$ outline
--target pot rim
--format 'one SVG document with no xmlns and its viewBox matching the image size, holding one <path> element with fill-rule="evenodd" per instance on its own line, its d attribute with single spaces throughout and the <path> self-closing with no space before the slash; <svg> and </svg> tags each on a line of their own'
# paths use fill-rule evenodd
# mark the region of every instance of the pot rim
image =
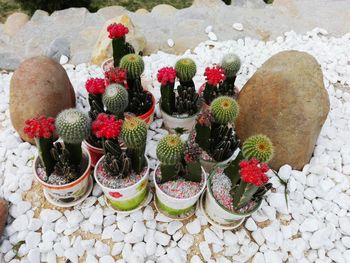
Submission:
<svg viewBox="0 0 350 263">
<path fill-rule="evenodd" d="M 40 159 L 38 154 L 34 159 L 33 164 L 33 173 L 35 177 L 40 183 L 41 184 L 50 189 L 61 190 L 68 188 L 70 188 L 78 184 L 85 179 L 85 177 L 89 176 L 90 175 L 91 163 L 91 157 L 89 151 L 83 147 L 82 148 L 83 153 L 87 156 L 88 160 L 88 163 L 86 168 L 80 177 L 74 181 L 67 184 L 59 185 L 49 184 L 43 181 L 38 175 L 36 171 L 38 160 Z"/>
<path fill-rule="evenodd" d="M 84 140 L 83 143 L 84 145 L 85 143 L 86 147 L 90 148 L 97 151 L 103 151 L 103 150 L 102 146 L 101 148 L 94 146 L 88 142 L 86 141 L 88 140 Z"/>
<path fill-rule="evenodd" d="M 186 119 L 190 119 L 194 117 L 198 117 L 197 116 L 201 111 L 202 102 L 199 102 L 198 105 L 198 111 L 194 114 L 190 116 L 186 117 L 179 117 L 171 115 L 170 115 L 164 111 L 163 110 L 161 106 L 161 97 L 158 102 L 160 111 L 161 111 L 162 115 L 164 114 L 165 115 L 170 118 L 185 120 Z"/>
<path fill-rule="evenodd" d="M 220 206 L 222 209 L 231 214 L 232 214 L 240 216 L 248 216 L 252 214 L 253 213 L 258 210 L 261 205 L 262 201 L 262 199 L 258 202 L 254 208 L 248 212 L 244 213 L 240 213 L 230 210 L 229 210 L 217 201 L 214 196 L 212 192 L 211 181 L 212 177 L 216 171 L 217 168 L 215 168 L 209 175 L 207 181 L 208 179 L 207 188 L 208 191 L 207 191 L 212 199 L 215 200 L 216 204 Z M 208 196 L 207 198 L 209 198 Z"/>
<path fill-rule="evenodd" d="M 133 116 L 137 117 L 138 118 L 145 119 L 153 114 L 155 109 L 155 105 L 156 103 L 155 98 L 152 92 L 151 92 L 147 90 L 143 90 L 146 92 L 150 94 L 151 94 L 152 98 L 152 105 L 150 109 L 145 113 L 141 115 L 136 115 L 124 113 L 124 115 L 126 118 Z"/>
<path fill-rule="evenodd" d="M 226 159 L 222 161 L 218 161 L 220 162 L 213 160 L 214 161 L 208 160 L 204 160 L 201 156 L 201 161 L 209 163 L 213 163 L 217 166 L 223 165 L 231 161 L 231 159 L 232 161 L 235 156 L 236 158 L 236 151 L 238 150 L 234 151 L 232 155 Z M 207 154 L 209 155 L 208 152 Z"/>
<path fill-rule="evenodd" d="M 145 177 L 147 177 L 149 174 L 150 167 L 149 164 L 149 160 L 145 153 L 144 157 L 145 155 L 147 165 L 147 169 L 143 177 L 136 183 L 127 187 L 119 188 L 110 188 L 105 186 L 98 180 L 97 173 L 97 168 L 100 164 L 101 162 L 105 157 L 105 155 L 102 156 L 96 164 L 94 170 L 94 176 L 95 180 L 99 186 L 103 189 L 107 189 L 109 191 L 123 190 L 127 190 L 139 185 L 140 184 L 144 181 Z"/>
<path fill-rule="evenodd" d="M 190 201 L 191 199 L 195 199 L 199 197 L 202 194 L 206 187 L 207 183 L 207 175 L 203 167 L 201 166 L 202 173 L 202 177 L 204 177 L 204 182 L 202 187 L 200 191 L 195 195 L 191 197 L 187 198 L 176 198 L 169 195 L 164 192 L 160 189 L 156 180 L 156 172 L 158 169 L 160 164 L 159 162 L 153 172 L 153 179 L 156 190 L 158 190 L 164 194 L 170 199 L 174 201 Z"/>
</svg>

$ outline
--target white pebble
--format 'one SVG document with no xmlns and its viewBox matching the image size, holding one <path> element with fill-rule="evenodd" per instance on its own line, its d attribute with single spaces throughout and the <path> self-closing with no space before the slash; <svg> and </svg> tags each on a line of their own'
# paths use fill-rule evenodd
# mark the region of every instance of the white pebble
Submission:
<svg viewBox="0 0 350 263">
<path fill-rule="evenodd" d="M 234 23 L 232 26 L 235 30 L 240 31 L 242 31 L 244 29 L 242 24 L 240 23 Z"/>
</svg>

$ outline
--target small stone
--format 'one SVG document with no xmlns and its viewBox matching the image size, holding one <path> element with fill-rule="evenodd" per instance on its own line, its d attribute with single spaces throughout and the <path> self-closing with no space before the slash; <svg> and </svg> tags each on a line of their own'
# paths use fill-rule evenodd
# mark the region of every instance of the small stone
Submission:
<svg viewBox="0 0 350 263">
<path fill-rule="evenodd" d="M 44 232 L 42 236 L 43 242 L 47 242 L 54 241 L 57 237 L 57 233 L 53 232 L 55 231 L 49 230 L 45 232 L 45 234 Z"/>
<path fill-rule="evenodd" d="M 168 38 L 167 43 L 169 47 L 174 47 L 175 43 L 173 39 L 169 39 Z"/>
<path fill-rule="evenodd" d="M 299 230 L 302 232 L 314 232 L 319 229 L 318 228 L 319 223 L 317 219 L 313 218 L 306 218 L 302 224 L 300 226 Z"/>
<path fill-rule="evenodd" d="M 203 263 L 203 262 L 198 255 L 195 255 L 191 257 L 190 263 Z"/>
<path fill-rule="evenodd" d="M 194 237 L 192 235 L 186 234 L 185 234 L 179 242 L 178 245 L 180 248 L 186 251 L 192 246 L 194 241 Z"/>
<path fill-rule="evenodd" d="M 167 232 L 170 236 L 171 235 L 175 234 L 176 231 L 180 229 L 183 225 L 183 223 L 179 221 L 173 221 L 169 223 L 167 227 Z"/>
<path fill-rule="evenodd" d="M 236 235 L 231 231 L 225 231 L 224 234 L 224 242 L 226 246 L 233 246 L 237 244 L 238 240 Z"/>
<path fill-rule="evenodd" d="M 350 236 L 350 219 L 347 217 L 343 217 L 339 218 L 339 223 L 341 232 L 346 235 Z"/>
<path fill-rule="evenodd" d="M 212 32 L 213 26 L 212 25 L 208 25 L 205 29 L 205 33 L 208 34 L 210 33 L 208 32 Z"/>
<path fill-rule="evenodd" d="M 99 263 L 115 263 L 115 261 L 112 256 L 108 255 L 101 257 L 99 261 Z"/>
<path fill-rule="evenodd" d="M 40 253 L 39 249 L 31 249 L 28 254 L 28 256 L 27 256 L 30 263 L 39 263 L 41 262 Z"/>
<path fill-rule="evenodd" d="M 235 23 L 231 26 L 236 30 L 239 31 L 243 31 L 243 29 L 244 29 L 242 24 L 240 23 Z"/>
<path fill-rule="evenodd" d="M 205 239 L 208 244 L 214 244 L 223 245 L 223 244 L 222 240 L 219 239 L 213 231 L 207 228 L 207 229 L 204 230 L 204 235 Z"/>
<path fill-rule="evenodd" d="M 148 220 L 147 221 L 155 219 L 154 218 L 154 212 L 152 208 L 153 207 L 148 206 L 144 209 L 143 214 L 143 216 L 144 220 Z"/>
<path fill-rule="evenodd" d="M 15 231 L 21 231 L 27 229 L 28 225 L 28 218 L 25 214 L 23 215 L 22 215 L 18 217 L 13 221 L 12 226 L 13 227 Z"/>
<path fill-rule="evenodd" d="M 208 35 L 209 39 L 213 41 L 217 41 L 217 37 L 213 32 L 209 32 Z"/>
<path fill-rule="evenodd" d="M 93 212 L 89 218 L 89 222 L 92 224 L 97 225 L 102 225 L 103 221 L 103 212 L 102 208 L 98 207 L 99 208 L 96 208 L 94 212 Z"/>
<path fill-rule="evenodd" d="M 131 230 L 133 226 L 133 220 L 132 220 L 128 217 L 122 219 L 117 222 L 118 229 L 119 229 L 124 233 L 129 233 Z"/>
<path fill-rule="evenodd" d="M 203 241 L 205 242 L 200 242 L 199 245 L 199 249 L 201 254 L 206 261 L 209 261 L 211 258 L 211 254 L 212 254 L 209 247 L 207 242 Z"/>
<path fill-rule="evenodd" d="M 112 236 L 112 240 L 115 242 L 119 242 L 123 241 L 125 236 L 124 233 L 119 230 L 115 230 Z"/>
<path fill-rule="evenodd" d="M 44 221 L 45 222 L 53 222 L 60 218 L 62 215 L 62 213 L 56 210 L 46 209 L 42 209 L 40 213 L 40 219 Z"/>
<path fill-rule="evenodd" d="M 31 218 L 29 221 L 28 230 L 35 231 L 36 231 L 41 228 L 42 224 L 42 220 L 35 218 Z"/>
<path fill-rule="evenodd" d="M 252 218 L 248 218 L 245 224 L 245 226 L 247 229 L 247 230 L 251 231 L 255 231 L 257 230 L 257 226 L 255 222 Z"/>
<path fill-rule="evenodd" d="M 95 244 L 95 252 L 96 256 L 101 257 L 102 257 L 109 254 L 110 252 L 110 247 L 106 244 L 105 244 L 98 240 Z"/>
<path fill-rule="evenodd" d="M 154 236 L 156 243 L 157 243 L 163 246 L 167 246 L 169 244 L 171 236 L 168 235 L 159 231 L 156 231 Z"/>
<path fill-rule="evenodd" d="M 88 254 L 86 258 L 86 262 L 93 263 L 98 263 L 98 261 L 95 256 L 94 256 L 90 254 Z"/>
<path fill-rule="evenodd" d="M 40 243 L 41 239 L 41 234 L 37 232 L 29 232 L 26 237 L 25 240 L 27 247 L 27 248 L 32 249 L 32 248 L 36 248 L 39 243 Z"/>
<path fill-rule="evenodd" d="M 135 221 L 143 221 L 143 214 L 141 210 L 137 210 L 139 211 L 134 212 L 131 214 L 130 215 L 131 219 L 133 219 Z"/>
<path fill-rule="evenodd" d="M 201 224 L 199 219 L 197 217 L 195 220 L 191 222 L 186 225 L 186 228 L 189 233 L 193 235 L 199 233 L 201 229 Z"/>
<path fill-rule="evenodd" d="M 112 248 L 111 255 L 114 256 L 118 255 L 122 252 L 124 245 L 124 243 L 122 242 L 117 242 L 119 243 L 115 243 Z"/>
<path fill-rule="evenodd" d="M 183 234 L 180 230 L 176 232 L 172 237 L 175 242 L 176 242 L 182 238 L 183 236 Z"/>
<path fill-rule="evenodd" d="M 116 226 L 114 223 L 113 225 L 105 227 L 103 230 L 101 238 L 101 240 L 110 239 L 112 239 L 115 228 L 116 230 Z"/>
<path fill-rule="evenodd" d="M 147 256 L 152 256 L 156 253 L 157 245 L 157 244 L 154 238 L 149 238 L 151 239 L 148 239 L 146 243 L 145 250 Z"/>
</svg>

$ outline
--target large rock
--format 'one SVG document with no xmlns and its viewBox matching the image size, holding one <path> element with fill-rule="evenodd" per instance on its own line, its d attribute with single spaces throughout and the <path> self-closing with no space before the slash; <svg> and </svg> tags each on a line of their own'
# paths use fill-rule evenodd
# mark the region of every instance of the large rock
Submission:
<svg viewBox="0 0 350 263">
<path fill-rule="evenodd" d="M 110 24 L 115 23 L 121 23 L 129 28 L 129 32 L 126 37 L 126 41 L 127 41 L 134 46 L 136 54 L 137 53 L 144 50 L 146 43 L 145 37 L 143 36 L 133 24 L 131 20 L 128 16 L 122 15 L 117 18 L 111 19 L 107 21 L 100 32 L 97 42 L 92 52 L 91 62 L 95 64 L 99 65 L 105 60 L 112 57 L 112 42 L 108 35 L 107 28 Z"/>
<path fill-rule="evenodd" d="M 12 36 L 16 34 L 22 26 L 23 27 L 29 20 L 29 16 L 23 13 L 16 12 L 16 13 L 11 14 L 6 20 L 5 24 L 4 25 L 4 30 L 3 30 L 7 35 Z"/>
<path fill-rule="evenodd" d="M 284 164 L 289 164 L 296 169 L 301 169 L 310 159 L 312 155 L 316 141 L 329 111 L 329 98 L 323 83 L 323 75 L 320 66 L 317 62 L 314 57 L 304 52 L 294 51 L 284 51 L 275 55 L 263 64 L 246 84 L 243 88 L 239 95 L 238 100 L 241 110 L 236 123 L 236 128 L 238 136 L 244 141 L 249 136 L 260 133 L 265 134 L 270 137 L 275 147 L 275 155 L 270 164 L 272 168 L 277 169 Z"/>
<path fill-rule="evenodd" d="M 14 73 L 11 80 L 10 87 L 10 115 L 13 126 L 22 138 L 27 141 L 33 143 L 23 132 L 23 128 L 27 119 L 40 116 L 47 116 L 56 117 L 57 114 L 64 109 L 75 107 L 75 94 L 70 81 L 63 67 L 52 59 L 42 56 L 28 59 L 22 62 Z"/>
</svg>

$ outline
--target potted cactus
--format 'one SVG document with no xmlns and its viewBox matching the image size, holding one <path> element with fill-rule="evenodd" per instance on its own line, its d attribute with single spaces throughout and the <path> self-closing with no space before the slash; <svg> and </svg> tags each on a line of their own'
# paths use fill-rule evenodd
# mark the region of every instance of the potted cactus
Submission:
<svg viewBox="0 0 350 263">
<path fill-rule="evenodd" d="M 141 84 L 141 75 L 144 70 L 144 62 L 141 56 L 134 54 L 128 54 L 121 59 L 120 64 L 120 68 L 125 70 L 127 74 L 127 83 L 128 101 L 128 105 L 126 109 L 126 117 L 131 116 L 136 116 L 146 122 L 146 124 L 150 124 L 153 120 L 154 113 L 155 107 L 155 99 L 153 95 L 148 91 L 144 89 Z"/>
<path fill-rule="evenodd" d="M 199 93 L 203 99 L 203 106 L 206 110 L 214 99 L 220 96 L 227 96 L 235 98 L 237 97 L 239 91 L 235 86 L 236 75 L 240 68 L 241 63 L 239 57 L 233 53 L 229 53 L 223 57 L 220 65 L 216 65 L 212 67 L 207 67 L 204 74 L 206 78 L 206 82 L 200 88 Z"/>
<path fill-rule="evenodd" d="M 263 198 L 266 193 L 272 186 L 266 174 L 269 170 L 268 165 L 264 163 L 270 161 L 273 155 L 273 146 L 269 138 L 263 135 L 255 135 L 250 137 L 243 143 L 242 150 L 234 161 L 224 168 L 219 166 L 212 171 L 208 179 L 208 185 L 203 206 L 204 210 L 204 214 L 208 216 L 209 220 L 220 227 L 230 226 L 234 228 L 240 224 L 245 218 L 255 212 L 260 206 Z"/>
<path fill-rule="evenodd" d="M 237 103 L 232 97 L 222 96 L 215 99 L 211 104 L 210 109 L 206 110 L 199 114 L 196 121 L 195 130 L 191 136 L 191 140 L 197 143 L 202 148 L 203 152 L 201 158 L 202 165 L 207 172 L 211 171 L 214 166 L 218 164 L 223 165 L 227 164 L 234 156 L 234 154 L 239 145 L 239 141 L 234 131 L 233 123 L 237 116 L 239 111 L 239 107 Z"/>
<path fill-rule="evenodd" d="M 127 27 L 120 23 L 112 23 L 114 24 L 110 24 L 107 28 L 108 36 L 112 40 L 112 44 L 113 58 L 108 59 L 104 61 L 101 67 L 104 73 L 112 69 L 118 67 L 121 59 L 124 56 L 130 53 L 135 53 L 134 49 L 131 44 L 126 41 L 126 36 L 129 32 L 129 29 Z"/>
<path fill-rule="evenodd" d="M 178 135 L 172 134 L 174 135 L 167 135 L 159 141 L 156 152 L 160 163 L 153 172 L 153 180 L 155 185 L 156 191 L 155 205 L 159 211 L 168 216 L 177 219 L 184 219 L 192 215 L 195 210 L 195 205 L 201 194 L 204 190 L 206 185 L 206 174 L 200 163 L 200 158 L 201 150 L 198 145 L 195 144 L 183 143 Z"/>
<path fill-rule="evenodd" d="M 27 120 L 24 132 L 31 138 L 35 139 L 38 150 L 38 155 L 34 160 L 33 171 L 37 180 L 43 187 L 45 196 L 49 202 L 55 205 L 64 207 L 71 206 L 83 201 L 87 196 L 92 188 L 92 181 L 90 175 L 91 159 L 88 151 L 82 149 L 82 141 L 89 135 L 90 123 L 89 118 L 82 113 L 75 109 L 68 109 L 63 111 L 57 116 L 56 121 L 52 118 L 39 117 Z M 59 141 L 55 142 L 55 131 L 64 142 Z"/>
<path fill-rule="evenodd" d="M 129 211 L 140 208 L 145 200 L 149 193 L 148 182 L 149 169 L 148 160 L 145 155 L 145 151 L 147 134 L 147 127 L 145 122 L 136 117 L 132 117 L 123 121 L 118 119 L 113 115 L 109 115 L 101 113 L 92 125 L 92 129 L 95 136 L 103 140 L 104 155 L 95 166 L 94 175 L 96 181 L 101 187 L 107 199 L 108 204 L 114 209 L 118 211 Z M 120 138 L 126 147 L 121 148 Z"/>
<path fill-rule="evenodd" d="M 180 59 L 176 64 L 176 69 L 169 67 L 165 67 L 159 70 L 158 73 L 157 78 L 161 85 L 160 89 L 161 93 L 160 108 L 164 122 L 165 127 L 172 132 L 181 132 L 191 131 L 195 123 L 195 120 L 200 110 L 199 100 L 199 96 L 196 92 L 191 76 L 193 77 L 196 71 L 196 64 L 190 59 Z M 186 84 L 187 86 L 180 84 L 175 91 L 174 87 L 176 75 L 181 76 L 180 83 Z"/>
</svg>

